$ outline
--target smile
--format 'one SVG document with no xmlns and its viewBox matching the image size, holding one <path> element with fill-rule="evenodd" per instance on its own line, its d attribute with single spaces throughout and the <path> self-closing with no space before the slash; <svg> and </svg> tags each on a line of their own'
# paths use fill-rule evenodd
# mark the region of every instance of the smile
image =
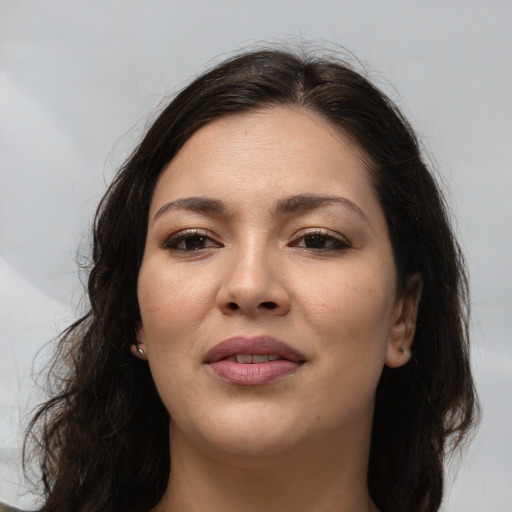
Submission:
<svg viewBox="0 0 512 512">
<path fill-rule="evenodd" d="M 283 359 L 279 355 L 271 354 L 253 354 L 255 355 L 247 354 L 239 354 L 241 355 L 232 356 L 228 357 L 227 360 L 243 364 L 252 364 L 261 363 Z"/>
<path fill-rule="evenodd" d="M 280 341 L 267 336 L 250 337 L 236 336 L 220 343 L 208 352 L 204 362 L 212 369 L 215 376 L 225 382 L 237 386 L 259 386 L 269 384 L 295 372 L 305 361 L 305 356 L 295 349 Z"/>
</svg>

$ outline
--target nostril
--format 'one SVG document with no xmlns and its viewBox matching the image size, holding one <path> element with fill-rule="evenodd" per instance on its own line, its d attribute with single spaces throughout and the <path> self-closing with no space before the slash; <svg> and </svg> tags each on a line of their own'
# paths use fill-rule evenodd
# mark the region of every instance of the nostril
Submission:
<svg viewBox="0 0 512 512">
<path fill-rule="evenodd" d="M 238 310 L 239 306 L 235 303 L 234 302 L 230 302 L 228 305 L 228 307 L 229 309 L 235 311 L 233 310 Z"/>
<path fill-rule="evenodd" d="M 259 305 L 262 307 L 266 309 L 273 309 L 277 308 L 277 304 L 275 302 L 271 301 L 266 301 L 268 302 L 263 302 Z"/>
</svg>

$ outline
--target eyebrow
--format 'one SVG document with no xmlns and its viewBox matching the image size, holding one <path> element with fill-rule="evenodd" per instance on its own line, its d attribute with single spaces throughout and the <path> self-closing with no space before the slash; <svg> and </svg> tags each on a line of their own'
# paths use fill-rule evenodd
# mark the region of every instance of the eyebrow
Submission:
<svg viewBox="0 0 512 512">
<path fill-rule="evenodd" d="M 200 197 L 188 197 L 174 200 L 167 203 L 160 208 L 154 216 L 153 223 L 157 221 L 163 214 L 172 209 L 184 209 L 206 214 L 225 215 L 227 212 L 227 208 L 223 202 L 216 199 Z"/>
<path fill-rule="evenodd" d="M 346 198 L 339 196 L 308 194 L 301 194 L 280 199 L 277 203 L 274 212 L 275 215 L 280 216 L 299 212 L 304 213 L 308 212 L 329 204 L 341 204 L 355 212 L 360 216 L 370 225 L 369 221 L 364 213 L 357 204 Z M 167 203 L 160 208 L 154 216 L 153 223 L 157 221 L 163 214 L 170 210 L 177 209 L 184 209 L 194 211 L 202 214 L 227 215 L 229 210 L 225 204 L 221 201 L 216 199 L 204 197 L 187 197 L 174 200 Z"/>
<path fill-rule="evenodd" d="M 276 215 L 280 215 L 298 212 L 308 212 L 328 204 L 341 204 L 349 208 L 358 214 L 369 224 L 367 217 L 357 204 L 346 198 L 340 196 L 305 194 L 293 196 L 279 200 L 276 206 L 275 211 Z"/>
</svg>

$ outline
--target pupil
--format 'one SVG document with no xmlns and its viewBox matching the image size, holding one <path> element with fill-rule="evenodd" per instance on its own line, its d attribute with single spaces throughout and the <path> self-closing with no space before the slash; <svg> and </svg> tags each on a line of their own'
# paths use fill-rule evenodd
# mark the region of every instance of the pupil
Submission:
<svg viewBox="0 0 512 512">
<path fill-rule="evenodd" d="M 188 237 L 185 241 L 185 246 L 187 250 L 197 250 L 203 248 L 204 244 L 205 237 L 201 236 L 190 236 L 192 237 Z"/>
<path fill-rule="evenodd" d="M 321 235 L 311 235 L 306 238 L 305 243 L 306 247 L 318 249 L 325 248 L 325 240 L 323 236 Z"/>
</svg>

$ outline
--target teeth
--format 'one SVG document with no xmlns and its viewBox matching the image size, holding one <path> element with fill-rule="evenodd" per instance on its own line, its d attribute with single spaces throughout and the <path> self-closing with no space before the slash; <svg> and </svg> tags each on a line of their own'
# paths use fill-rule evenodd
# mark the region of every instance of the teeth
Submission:
<svg viewBox="0 0 512 512">
<path fill-rule="evenodd" d="M 262 363 L 270 361 L 274 361 L 280 359 L 280 356 L 272 354 L 273 355 L 265 354 L 252 355 L 248 354 L 240 354 L 235 356 L 236 362 L 243 364 L 258 363 Z"/>
<path fill-rule="evenodd" d="M 252 361 L 253 363 L 257 363 L 268 362 L 269 360 L 269 356 L 267 355 L 253 355 L 252 357 Z"/>
</svg>

